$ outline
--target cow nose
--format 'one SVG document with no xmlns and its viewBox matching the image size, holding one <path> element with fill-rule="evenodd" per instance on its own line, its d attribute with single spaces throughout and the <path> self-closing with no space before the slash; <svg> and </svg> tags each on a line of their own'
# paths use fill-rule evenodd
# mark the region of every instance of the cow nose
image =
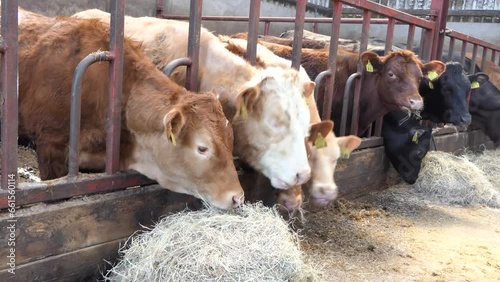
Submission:
<svg viewBox="0 0 500 282">
<path fill-rule="evenodd" d="M 423 105 L 423 100 L 420 98 L 411 98 L 409 99 L 410 105 L 410 109 L 413 110 L 418 110 L 422 109 Z"/>
<path fill-rule="evenodd" d="M 464 116 L 460 116 L 460 118 L 461 122 L 462 122 L 467 125 L 471 123 L 471 116 L 472 115 L 468 114 Z"/>
<path fill-rule="evenodd" d="M 235 195 L 232 197 L 233 203 L 232 208 L 236 208 L 242 205 L 243 205 L 244 201 L 244 194 L 238 194 L 240 195 Z"/>
<path fill-rule="evenodd" d="M 303 184 L 309 180 L 311 175 L 310 169 L 305 171 L 299 172 L 296 174 L 296 178 L 295 180 L 296 184 L 294 185 L 299 185 Z"/>
</svg>

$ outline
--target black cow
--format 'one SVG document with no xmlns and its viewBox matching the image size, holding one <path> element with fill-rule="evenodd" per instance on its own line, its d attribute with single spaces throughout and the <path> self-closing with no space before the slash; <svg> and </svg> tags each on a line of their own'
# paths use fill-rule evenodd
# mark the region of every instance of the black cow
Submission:
<svg viewBox="0 0 500 282">
<path fill-rule="evenodd" d="M 422 113 L 422 118 L 437 123 L 451 123 L 455 125 L 468 125 L 471 121 L 471 117 L 468 110 L 466 99 L 471 87 L 469 79 L 463 72 L 462 66 L 456 62 L 450 62 L 446 64 L 446 70 L 439 78 L 431 82 L 426 78 L 422 79 L 420 84 L 419 91 L 424 100 L 424 109 Z"/>
<path fill-rule="evenodd" d="M 472 127 L 479 128 L 493 141 L 496 147 L 500 147 L 500 90 L 495 87 L 489 80 L 489 77 L 483 73 L 479 73 L 469 76 L 471 83 L 478 83 L 479 87 L 472 90 L 469 110 L 472 116 Z"/>
<path fill-rule="evenodd" d="M 382 134 L 384 141 L 384 145 L 385 151 L 392 165 L 405 182 L 412 184 L 416 183 L 421 166 L 422 160 L 430 149 L 430 141 L 432 137 L 432 130 L 430 127 L 421 125 L 418 119 L 414 115 L 408 116 L 407 112 L 399 112 L 395 111 L 385 115 L 383 123 Z"/>
</svg>

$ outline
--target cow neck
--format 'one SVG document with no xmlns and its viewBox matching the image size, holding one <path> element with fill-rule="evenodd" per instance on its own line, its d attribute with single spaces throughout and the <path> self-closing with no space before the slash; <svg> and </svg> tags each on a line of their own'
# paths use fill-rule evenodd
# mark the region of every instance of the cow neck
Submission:
<svg viewBox="0 0 500 282">
<path fill-rule="evenodd" d="M 257 75 L 260 74 L 258 70 L 243 59 L 233 54 L 227 50 L 220 44 L 219 44 L 221 48 L 216 48 L 211 52 L 209 62 L 215 62 L 213 63 L 200 65 L 202 78 L 200 84 L 200 91 L 211 91 L 219 95 L 219 99 L 223 107 L 224 114 L 231 122 L 236 112 L 235 104 L 237 95 L 244 89 L 245 85 Z"/>
<path fill-rule="evenodd" d="M 359 122 L 358 135 L 366 130 L 372 122 L 382 117 L 387 111 L 385 105 L 380 101 L 379 94 L 377 88 L 379 75 L 375 74 L 369 74 L 364 71 L 363 75 L 360 95 L 359 114 Z"/>
</svg>

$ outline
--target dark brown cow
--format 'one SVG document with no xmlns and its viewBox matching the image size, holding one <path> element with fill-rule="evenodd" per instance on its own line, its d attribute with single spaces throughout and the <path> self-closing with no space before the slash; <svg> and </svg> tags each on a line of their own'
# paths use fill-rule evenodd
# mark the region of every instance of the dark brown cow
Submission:
<svg viewBox="0 0 500 282">
<path fill-rule="evenodd" d="M 346 82 L 348 77 L 357 71 L 357 66 L 359 59 L 365 67 L 363 71 L 363 83 L 360 96 L 360 111 L 358 135 L 362 135 L 371 123 L 390 111 L 397 110 L 420 110 L 424 104 L 418 92 L 419 82 L 422 77 L 432 70 L 439 76 L 445 69 L 445 65 L 439 61 L 432 61 L 424 65 L 413 52 L 406 50 L 392 52 L 386 56 L 380 56 L 370 51 L 359 54 L 346 51 L 339 51 L 337 57 L 337 65 L 334 89 L 334 97 L 331 117 L 335 125 L 335 133 L 339 135 L 339 128 L 342 109 L 342 100 Z M 329 50 L 323 49 L 307 49 L 302 49 L 301 64 L 307 72 L 312 80 L 322 71 L 328 69 Z M 292 47 L 261 41 L 260 43 L 276 54 L 284 58 L 291 59 Z M 373 72 L 368 72 L 366 68 L 369 61 Z"/>
<path fill-rule="evenodd" d="M 242 203 L 243 193 L 232 158 L 233 141 L 232 130 L 225 117 L 221 105 L 213 93 L 192 93 L 177 85 L 160 72 L 140 50 L 140 46 L 125 37 L 124 44 L 123 98 L 120 169 L 134 169 L 154 180 L 164 187 L 177 192 L 193 195 L 221 208 L 232 208 Z M 72 18 L 36 19 L 25 18 L 20 22 L 19 31 L 20 48 L 19 53 L 19 131 L 34 140 L 42 179 L 54 179 L 67 174 L 71 90 L 72 78 L 76 65 L 91 52 L 109 49 L 109 26 L 97 20 L 84 20 Z M 82 89 L 80 155 L 80 168 L 100 170 L 104 168 L 105 159 L 107 94 L 109 85 L 108 75 L 109 63 L 103 62 L 90 66 L 84 76 Z"/>
</svg>

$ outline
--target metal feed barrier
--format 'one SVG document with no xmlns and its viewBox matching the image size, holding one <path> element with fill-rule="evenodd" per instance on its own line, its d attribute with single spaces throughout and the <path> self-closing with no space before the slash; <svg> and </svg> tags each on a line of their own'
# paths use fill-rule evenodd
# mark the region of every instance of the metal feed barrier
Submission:
<svg viewBox="0 0 500 282">
<path fill-rule="evenodd" d="M 153 181 L 137 173 L 118 171 L 121 118 L 121 92 L 123 57 L 124 0 L 111 0 L 111 12 L 110 51 L 90 55 L 79 64 L 75 72 L 72 90 L 70 153 L 68 166 L 69 172 L 67 177 L 39 183 L 17 183 L 18 94 L 17 82 L 18 78 L 17 44 L 18 40 L 18 0 L 2 0 L 2 41 L 0 41 L 0 50 L 2 54 L 2 93 L 4 102 L 2 106 L 2 169 L 0 199 L 0 209 L 5 209 L 9 207 L 8 195 L 15 193 L 15 203 L 17 207 L 35 203 L 66 199 L 77 196 L 122 190 L 128 187 L 153 184 Z M 201 16 L 203 0 L 190 0 L 190 16 L 165 15 L 163 10 L 164 0 L 156 0 L 156 17 L 175 19 L 189 19 L 190 27 L 188 46 L 188 56 L 174 61 L 163 71 L 168 72 L 181 65 L 187 65 L 186 89 L 196 91 L 197 79 L 200 29 L 202 20 L 221 21 L 248 21 L 248 46 L 247 59 L 255 64 L 256 56 L 256 46 L 259 30 L 259 22 L 264 22 L 264 34 L 268 34 L 272 22 L 295 22 L 295 32 L 293 46 L 292 67 L 299 68 L 304 23 L 314 23 L 313 30 L 320 24 L 331 24 L 331 34 L 329 68 L 319 76 L 326 79 L 326 93 L 318 93 L 320 98 L 324 100 L 320 108 L 324 118 L 330 116 L 335 76 L 336 61 L 339 33 L 341 24 L 357 23 L 362 25 L 361 51 L 366 50 L 368 43 L 370 24 L 386 24 L 387 28 L 385 51 L 391 50 L 395 25 L 408 25 L 407 46 L 413 47 L 415 33 L 417 28 L 422 29 L 421 56 L 424 60 L 440 58 L 445 37 L 450 39 L 450 58 L 456 40 L 462 40 L 462 63 L 465 59 L 467 43 L 473 45 L 473 61 L 475 60 L 479 47 L 483 48 L 483 67 L 487 52 L 491 52 L 491 60 L 496 62 L 496 52 L 500 51 L 500 47 L 460 33 L 446 30 L 446 17 L 448 0 L 433 0 L 429 17 L 425 20 L 373 2 L 360 0 L 341 0 L 329 1 L 333 11 L 333 18 L 305 18 L 307 0 L 297 0 L 296 17 L 260 17 L 260 0 L 251 0 L 249 17 Z M 78 143 L 80 116 L 80 98 L 81 79 L 86 68 L 97 60 L 106 60 L 110 62 L 110 78 L 106 155 L 106 173 L 83 179 L 78 176 Z M 350 79 L 355 85 L 353 113 L 349 118 L 344 106 L 342 129 L 344 134 L 356 134 L 359 111 L 359 96 L 362 77 Z M 364 140 L 362 148 L 382 145 L 380 134 L 382 124 L 380 119 L 374 126 L 374 137 Z M 343 4 L 363 10 L 363 19 L 341 18 Z M 371 19 L 372 12 L 387 17 Z M 351 128 L 346 128 L 347 118 L 352 120 Z M 318 84 L 323 83 L 319 78 Z"/>
</svg>

